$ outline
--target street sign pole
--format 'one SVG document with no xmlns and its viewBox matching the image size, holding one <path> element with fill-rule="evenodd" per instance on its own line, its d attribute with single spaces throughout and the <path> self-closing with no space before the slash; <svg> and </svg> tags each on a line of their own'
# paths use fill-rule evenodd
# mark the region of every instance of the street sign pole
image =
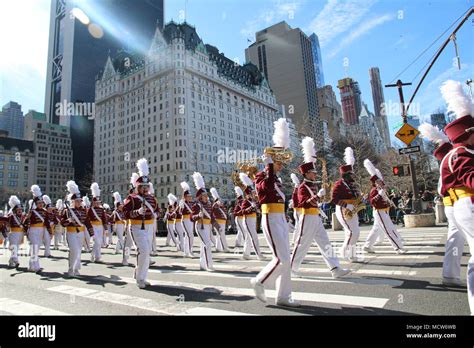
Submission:
<svg viewBox="0 0 474 348">
<path fill-rule="evenodd" d="M 413 157 L 410 155 L 408 155 L 410 162 L 411 177 L 412 181 L 413 199 L 413 213 L 421 213 L 421 204 L 418 189 L 416 177 L 415 165 Z M 399 94 L 400 101 L 401 105 L 401 114 L 404 125 L 408 123 L 406 109 L 404 101 L 403 86 L 411 85 L 411 83 L 404 83 L 400 80 L 396 80 L 398 81 L 394 84 L 389 84 L 384 87 L 397 87 Z"/>
</svg>

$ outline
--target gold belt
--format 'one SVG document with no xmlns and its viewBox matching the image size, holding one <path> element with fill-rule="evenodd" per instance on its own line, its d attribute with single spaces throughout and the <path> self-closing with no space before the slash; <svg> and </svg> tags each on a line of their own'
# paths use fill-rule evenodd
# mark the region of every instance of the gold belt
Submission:
<svg viewBox="0 0 474 348">
<path fill-rule="evenodd" d="M 318 208 L 301 208 L 302 210 L 302 215 L 319 215 L 320 212 Z"/>
<path fill-rule="evenodd" d="M 85 227 L 84 226 L 80 226 L 76 227 L 68 226 L 67 228 L 66 226 L 66 231 L 69 232 L 79 232 L 77 231 L 81 232 L 85 231 Z"/>
<path fill-rule="evenodd" d="M 256 213 L 252 213 L 244 216 L 247 217 L 256 218 L 257 217 Z"/>
<path fill-rule="evenodd" d="M 28 227 L 45 227 L 44 223 L 37 223 L 36 224 L 32 224 Z"/>
<path fill-rule="evenodd" d="M 293 210 L 299 213 L 302 213 L 300 212 L 304 209 L 303 208 L 299 208 L 297 207 L 292 209 L 295 209 Z"/>
<path fill-rule="evenodd" d="M 177 222 L 181 222 L 182 221 L 181 217 L 180 219 L 175 219 L 175 224 Z"/>
<path fill-rule="evenodd" d="M 443 202 L 444 206 L 453 206 L 453 201 L 452 201 L 450 196 L 447 196 L 443 197 Z"/>
<path fill-rule="evenodd" d="M 473 189 L 472 191 L 471 189 L 464 187 L 460 187 L 462 188 L 452 188 L 448 189 L 448 192 L 450 197 L 453 202 L 453 203 L 457 201 L 462 198 L 469 197 L 473 197 L 474 195 Z"/>
<path fill-rule="evenodd" d="M 340 201 L 346 204 L 352 204 L 356 203 L 356 200 L 354 199 L 349 199 L 345 200 L 342 200 Z"/>
<path fill-rule="evenodd" d="M 198 223 L 207 225 L 211 224 L 211 219 L 207 219 L 203 218 L 205 219 L 200 219 L 199 218 Z"/>
<path fill-rule="evenodd" d="M 103 222 L 98 220 L 94 220 L 90 222 L 92 223 L 91 224 L 96 226 L 103 225 Z"/>
<path fill-rule="evenodd" d="M 23 228 L 19 227 L 11 227 L 10 230 L 12 232 L 24 232 Z"/>
<path fill-rule="evenodd" d="M 261 208 L 262 214 L 279 213 L 284 213 L 285 211 L 285 205 L 281 203 L 264 203 L 266 204 L 262 204 Z"/>
<path fill-rule="evenodd" d="M 140 220 L 136 219 L 130 219 L 130 224 L 133 225 L 141 225 L 143 221 L 145 223 L 143 224 L 150 225 L 148 224 L 153 224 L 153 219 Z"/>
<path fill-rule="evenodd" d="M 220 224 L 226 224 L 226 221 L 228 220 L 224 219 L 216 219 L 216 221 Z"/>
<path fill-rule="evenodd" d="M 191 217 L 191 215 L 189 214 L 185 214 L 181 217 L 184 219 L 190 219 Z"/>
<path fill-rule="evenodd" d="M 377 209 L 375 210 L 380 211 L 388 213 L 390 209 L 391 208 L 380 208 L 382 209 Z"/>
</svg>

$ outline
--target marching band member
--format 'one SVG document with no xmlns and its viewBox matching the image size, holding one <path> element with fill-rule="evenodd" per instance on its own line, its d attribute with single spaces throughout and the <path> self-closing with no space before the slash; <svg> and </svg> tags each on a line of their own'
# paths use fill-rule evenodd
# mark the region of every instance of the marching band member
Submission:
<svg viewBox="0 0 474 348">
<path fill-rule="evenodd" d="M 200 238 L 201 242 L 200 251 L 200 270 L 214 271 L 212 255 L 212 244 L 210 236 L 213 217 L 212 214 L 212 206 L 209 201 L 209 197 L 205 187 L 204 179 L 200 173 L 195 172 L 192 176 L 195 186 L 197 190 L 196 195 L 196 201 L 192 208 L 192 214 L 191 218 L 195 225 L 195 230 Z"/>
<path fill-rule="evenodd" d="M 298 238 L 299 224 L 300 216 L 301 212 L 301 208 L 299 208 L 298 199 L 298 188 L 300 184 L 300 181 L 296 174 L 292 173 L 291 173 L 290 177 L 294 185 L 291 202 L 293 207 L 293 217 L 295 222 L 294 226 L 293 239 L 292 243 L 295 244 Z"/>
<path fill-rule="evenodd" d="M 442 184 L 440 175 L 438 186 L 438 192 L 443 198 L 444 211 L 448 222 L 448 230 L 445 248 L 445 254 L 443 259 L 442 280 L 443 285 L 450 286 L 462 286 L 464 285 L 460 278 L 461 274 L 461 261 L 463 253 L 465 241 L 464 235 L 457 227 L 454 217 L 453 202 L 447 192 L 444 196 L 440 191 Z M 427 123 L 422 123 L 418 129 L 420 132 L 420 136 L 438 145 L 433 154 L 439 162 L 443 161 L 444 157 L 451 151 L 453 147 L 446 135 L 436 127 Z"/>
<path fill-rule="evenodd" d="M 149 236 L 153 228 L 154 214 L 157 210 L 158 206 L 156 199 L 149 192 L 149 169 L 147 160 L 143 158 L 136 163 L 140 175 L 135 184 L 136 189 L 136 193 L 130 193 L 124 203 L 124 209 L 125 217 L 130 219 L 131 233 L 135 244 L 137 248 L 137 263 L 134 274 L 138 287 L 142 289 L 151 284 L 146 279 L 150 263 L 150 256 L 151 248 Z"/>
<path fill-rule="evenodd" d="M 355 176 L 353 169 L 355 162 L 354 154 L 352 148 L 346 147 L 344 155 L 345 164 L 338 169 L 342 178 L 335 182 L 332 193 L 332 201 L 336 206 L 336 216 L 343 228 L 345 233 L 345 239 L 342 248 L 342 256 L 351 262 L 357 262 L 356 250 L 356 246 L 360 233 L 358 214 L 354 204 L 361 201 L 361 194 L 357 189 L 355 185 Z"/>
<path fill-rule="evenodd" d="M 191 219 L 192 208 L 191 207 L 193 203 L 189 185 L 185 182 L 181 182 L 180 185 L 183 191 L 182 198 L 179 204 L 179 211 L 182 216 L 182 221 L 181 223 L 185 233 L 184 238 L 184 252 L 186 257 L 194 257 L 193 249 L 194 243 L 194 230 L 193 223 Z"/>
<path fill-rule="evenodd" d="M 175 233 L 175 205 L 176 201 L 172 200 L 176 198 L 173 194 L 168 194 L 167 199 L 168 197 L 168 206 L 167 211 L 164 218 L 166 220 L 167 232 L 166 246 L 171 246 L 170 241 L 171 240 L 172 240 L 177 249 L 178 252 L 179 250 L 179 244 L 177 241 Z"/>
<path fill-rule="evenodd" d="M 215 218 L 215 223 L 214 225 L 217 232 L 216 250 L 219 252 L 230 252 L 227 242 L 225 232 L 227 217 L 226 210 L 225 206 L 221 200 L 216 188 L 212 187 L 210 191 L 213 198 L 212 213 Z"/>
<path fill-rule="evenodd" d="M 246 173 L 239 173 L 240 180 L 245 187 L 244 192 L 245 198 L 241 202 L 240 212 L 243 216 L 241 223 L 244 233 L 244 245 L 242 258 L 246 260 L 250 259 L 251 248 L 253 248 L 255 253 L 260 261 L 265 260 L 260 250 L 260 248 L 257 231 L 257 206 L 254 200 L 253 188 L 253 183 Z"/>
<path fill-rule="evenodd" d="M 84 236 L 83 245 L 85 249 L 85 251 L 90 253 L 91 251 L 91 236 L 89 233 L 85 233 L 83 234 Z M 82 200 L 82 204 L 81 205 L 85 210 L 87 212 L 91 205 L 90 200 L 88 196 L 84 196 Z"/>
<path fill-rule="evenodd" d="M 251 284 L 254 290 L 256 297 L 263 302 L 267 301 L 265 293 L 265 284 L 270 283 L 275 283 L 276 289 L 276 305 L 294 307 L 298 307 L 301 305 L 291 298 L 291 271 L 289 237 L 289 230 L 285 214 L 285 196 L 283 192 L 281 183 L 278 179 L 277 174 L 283 169 L 284 163 L 278 155 L 279 151 L 285 154 L 290 144 L 289 126 L 284 118 L 280 118 L 274 123 L 275 127 L 275 131 L 273 138 L 275 146 L 271 149 L 274 153 L 275 160 L 273 160 L 272 155 L 263 154 L 262 159 L 265 166 L 265 170 L 257 173 L 255 182 L 259 201 L 262 212 L 262 229 L 268 244 L 272 252 L 273 257 L 269 264 L 263 268 L 257 276 L 251 280 Z"/>
<path fill-rule="evenodd" d="M 23 210 L 20 201 L 17 196 L 13 195 L 14 196 L 10 196 L 8 204 L 11 207 L 6 217 L 2 217 L 2 222 L 5 222 L 10 228 L 10 232 L 8 236 L 9 242 L 9 249 L 11 253 L 10 259 L 8 264 L 10 268 L 17 268 L 19 265 L 18 252 L 21 244 L 22 244 L 26 230 L 23 221 L 25 217 L 23 214 Z"/>
<path fill-rule="evenodd" d="M 454 220 L 458 227 L 463 233 L 469 245 L 471 256 L 468 262 L 467 271 L 467 282 L 468 298 L 471 314 L 474 315 L 474 119 L 472 115 L 474 108 L 471 97 L 467 96 L 460 82 L 450 80 L 445 82 L 441 88 L 442 95 L 446 102 L 448 107 L 448 111 L 453 111 L 457 118 L 446 126 L 444 130 L 449 139 L 453 143 L 453 148 L 444 158 L 441 164 L 440 169 L 442 180 L 441 191 L 443 195 L 448 193 L 453 202 Z"/>
<path fill-rule="evenodd" d="M 45 229 L 51 234 L 49 221 L 47 212 L 44 208 L 44 204 L 40 187 L 37 185 L 32 185 L 31 190 L 33 197 L 31 208 L 24 222 L 28 229 L 27 234 L 31 245 L 29 266 L 28 271 L 40 272 L 44 269 L 40 267 L 39 258 L 39 249 L 43 239 Z"/>
<path fill-rule="evenodd" d="M 182 221 L 183 221 L 183 215 L 182 215 L 180 207 L 178 203 L 178 198 L 174 196 L 174 202 L 175 200 L 174 206 L 175 218 L 174 222 L 175 230 L 178 236 L 178 239 L 180 247 L 180 251 L 181 251 L 183 256 L 186 257 L 186 250 L 185 245 L 186 241 L 185 232 Z"/>
<path fill-rule="evenodd" d="M 235 221 L 236 228 L 237 230 L 237 234 L 235 242 L 235 247 L 241 247 L 243 244 L 244 239 L 243 220 L 243 215 L 241 211 L 241 205 L 243 200 L 244 194 L 241 188 L 237 186 L 234 189 L 235 192 L 237 197 L 234 208 L 233 213 Z"/>
<path fill-rule="evenodd" d="M 156 237 L 157 231 L 158 225 L 157 227 L 157 222 L 159 215 L 159 211 L 160 211 L 159 207 L 157 207 L 157 211 L 154 215 L 153 227 L 152 232 L 150 237 L 151 239 L 151 256 L 155 256 L 158 255 L 157 248 L 157 244 Z M 153 184 L 151 181 L 149 191 L 150 195 L 154 196 L 155 193 Z M 156 262 L 152 261 L 151 263 L 152 265 Z"/>
<path fill-rule="evenodd" d="M 68 200 L 72 206 L 70 206 L 65 200 L 65 208 L 62 210 L 61 225 L 66 228 L 66 235 L 69 252 L 69 259 L 68 276 L 71 277 L 80 276 L 79 271 L 81 267 L 81 251 L 85 233 L 93 237 L 94 230 L 86 210 L 82 205 L 82 199 L 77 184 L 72 180 L 67 182 L 66 186 L 69 193 Z"/>
<path fill-rule="evenodd" d="M 327 233 L 322 222 L 319 206 L 319 199 L 325 195 L 324 189 L 318 190 L 316 182 L 317 174 L 315 165 L 316 157 L 315 145 L 313 139 L 309 137 L 305 137 L 302 141 L 301 145 L 304 158 L 304 163 L 299 166 L 299 171 L 303 175 L 304 179 L 298 187 L 298 193 L 297 198 L 298 206 L 301 210 L 300 216 L 301 222 L 298 233 L 298 238 L 295 244 L 291 259 L 291 267 L 294 276 L 299 277 L 298 270 L 314 240 L 315 240 L 322 256 L 332 274 L 333 278 L 340 278 L 350 273 L 352 271 L 340 267 L 340 263 L 333 249 Z"/>
<path fill-rule="evenodd" d="M 55 224 L 57 223 L 56 216 L 55 211 L 54 213 L 54 208 L 52 205 L 50 197 L 46 195 L 43 195 L 43 201 L 45 205 L 45 208 L 47 212 L 48 220 L 50 224 L 50 228 L 51 234 L 45 229 L 43 233 L 43 239 L 42 237 L 43 244 L 45 248 L 44 257 L 51 257 L 51 253 L 50 249 L 51 245 L 51 241 L 52 233 L 54 232 L 55 228 Z"/>
<path fill-rule="evenodd" d="M 91 207 L 88 209 L 87 214 L 90 220 L 94 230 L 94 234 L 93 238 L 94 242 L 91 257 L 91 262 L 101 262 L 101 249 L 103 245 L 103 238 L 105 238 L 105 231 L 107 231 L 107 219 L 105 211 L 101 203 L 100 196 L 100 189 L 97 183 L 93 182 L 90 188 L 93 197 Z"/>
<path fill-rule="evenodd" d="M 372 186 L 369 196 L 370 203 L 374 210 L 374 223 L 365 243 L 363 250 L 368 253 L 375 253 L 373 246 L 379 236 L 379 231 L 382 231 L 387 237 L 394 250 L 399 254 L 403 254 L 407 252 L 407 250 L 403 248 L 403 241 L 392 221 L 389 215 L 390 204 L 390 200 L 384 190 L 385 186 L 381 172 L 377 169 L 369 159 L 364 160 L 364 166 L 371 177 L 370 179 Z"/>
<path fill-rule="evenodd" d="M 108 248 L 109 245 L 113 245 L 113 230 L 112 215 L 112 211 L 110 206 L 106 203 L 104 203 L 103 206 L 105 213 L 107 221 L 107 224 L 105 230 L 104 229 L 103 247 Z"/>
<path fill-rule="evenodd" d="M 131 251 L 134 247 L 134 242 L 131 233 L 131 227 L 130 220 L 126 218 L 126 222 L 124 240 L 124 245 L 123 254 L 122 265 L 128 266 L 128 261 Z M 137 181 L 139 177 L 138 173 L 133 173 L 130 179 L 130 183 L 131 187 L 128 194 L 135 194 L 138 192 L 136 191 L 137 185 Z M 125 213 L 122 206 L 122 211 L 125 217 Z"/>
<path fill-rule="evenodd" d="M 59 249 L 59 243 L 63 244 L 63 237 L 64 229 L 60 222 L 61 217 L 62 215 L 62 211 L 64 208 L 64 204 L 62 199 L 58 199 L 56 202 L 56 209 L 55 213 L 57 222 L 55 226 L 54 235 L 54 249 L 57 250 Z"/>
<path fill-rule="evenodd" d="M 118 238 L 117 243 L 115 249 L 115 254 L 118 254 L 125 249 L 124 242 L 124 230 L 126 222 L 123 213 L 123 206 L 121 196 L 119 192 L 113 192 L 114 204 L 114 209 L 112 214 L 112 218 L 111 220 L 115 228 L 115 232 Z"/>
</svg>

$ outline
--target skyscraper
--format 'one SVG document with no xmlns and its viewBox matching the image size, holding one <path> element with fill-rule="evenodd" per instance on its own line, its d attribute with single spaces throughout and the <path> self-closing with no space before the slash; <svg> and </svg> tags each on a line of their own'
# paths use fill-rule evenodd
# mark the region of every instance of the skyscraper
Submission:
<svg viewBox="0 0 474 348">
<path fill-rule="evenodd" d="M 287 116 L 292 118 L 299 133 L 313 137 L 318 147 L 322 148 L 323 127 L 320 117 L 317 96 L 312 43 L 306 34 L 298 28 L 293 29 L 284 21 L 256 33 L 256 41 L 246 49 L 246 60 L 253 63 L 262 71 L 275 95 L 278 103 L 285 105 Z"/>
<path fill-rule="evenodd" d="M 358 83 L 353 79 L 348 77 L 338 81 L 338 87 L 340 91 L 341 101 L 343 113 L 344 121 L 346 124 L 353 125 L 358 124 L 358 118 L 361 112 L 362 106 L 360 94 L 361 95 Z"/>
<path fill-rule="evenodd" d="M 164 9 L 163 0 L 84 0 L 80 1 L 68 0 L 53 0 L 51 8 L 48 61 L 45 100 L 45 111 L 48 122 L 70 127 L 73 151 L 76 180 L 80 180 L 92 168 L 93 144 L 93 126 L 95 78 L 103 67 L 109 53 L 114 54 L 123 47 L 143 53 L 148 49 L 157 24 L 164 25 Z M 59 111 L 60 104 L 65 110 L 72 109 L 72 115 Z"/>
<path fill-rule="evenodd" d="M 384 111 L 384 97 L 380 75 L 379 67 L 373 67 L 369 69 L 369 76 L 371 85 L 373 104 L 374 102 L 374 111 L 376 124 L 387 148 L 391 147 L 391 143 L 387 117 Z"/>
<path fill-rule="evenodd" d="M 24 118 L 23 113 L 21 109 L 21 105 L 13 101 L 11 101 L 4 105 L 0 114 L 0 130 L 8 131 L 8 138 L 23 138 L 23 132 Z"/>
<path fill-rule="evenodd" d="M 442 131 L 447 124 L 446 119 L 446 117 L 444 113 L 437 112 L 439 113 L 431 114 L 430 116 L 431 125 L 436 126 Z"/>
<path fill-rule="evenodd" d="M 324 85 L 325 87 L 323 68 L 321 52 L 318 36 L 314 32 L 309 38 L 312 44 L 312 49 L 314 66 L 315 74 L 316 84 L 318 88 L 322 88 Z"/>
</svg>

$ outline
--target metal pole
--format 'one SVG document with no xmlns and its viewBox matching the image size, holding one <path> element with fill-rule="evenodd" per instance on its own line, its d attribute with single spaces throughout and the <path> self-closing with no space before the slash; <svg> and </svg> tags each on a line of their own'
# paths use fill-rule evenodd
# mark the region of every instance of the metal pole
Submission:
<svg viewBox="0 0 474 348">
<path fill-rule="evenodd" d="M 413 209 L 412 213 L 422 213 L 421 208 L 421 204 L 420 199 L 417 182 L 416 176 L 416 172 L 415 163 L 413 158 L 412 155 L 409 155 L 410 163 L 410 170 L 412 183 L 412 187 L 414 194 L 413 205 Z"/>
</svg>

